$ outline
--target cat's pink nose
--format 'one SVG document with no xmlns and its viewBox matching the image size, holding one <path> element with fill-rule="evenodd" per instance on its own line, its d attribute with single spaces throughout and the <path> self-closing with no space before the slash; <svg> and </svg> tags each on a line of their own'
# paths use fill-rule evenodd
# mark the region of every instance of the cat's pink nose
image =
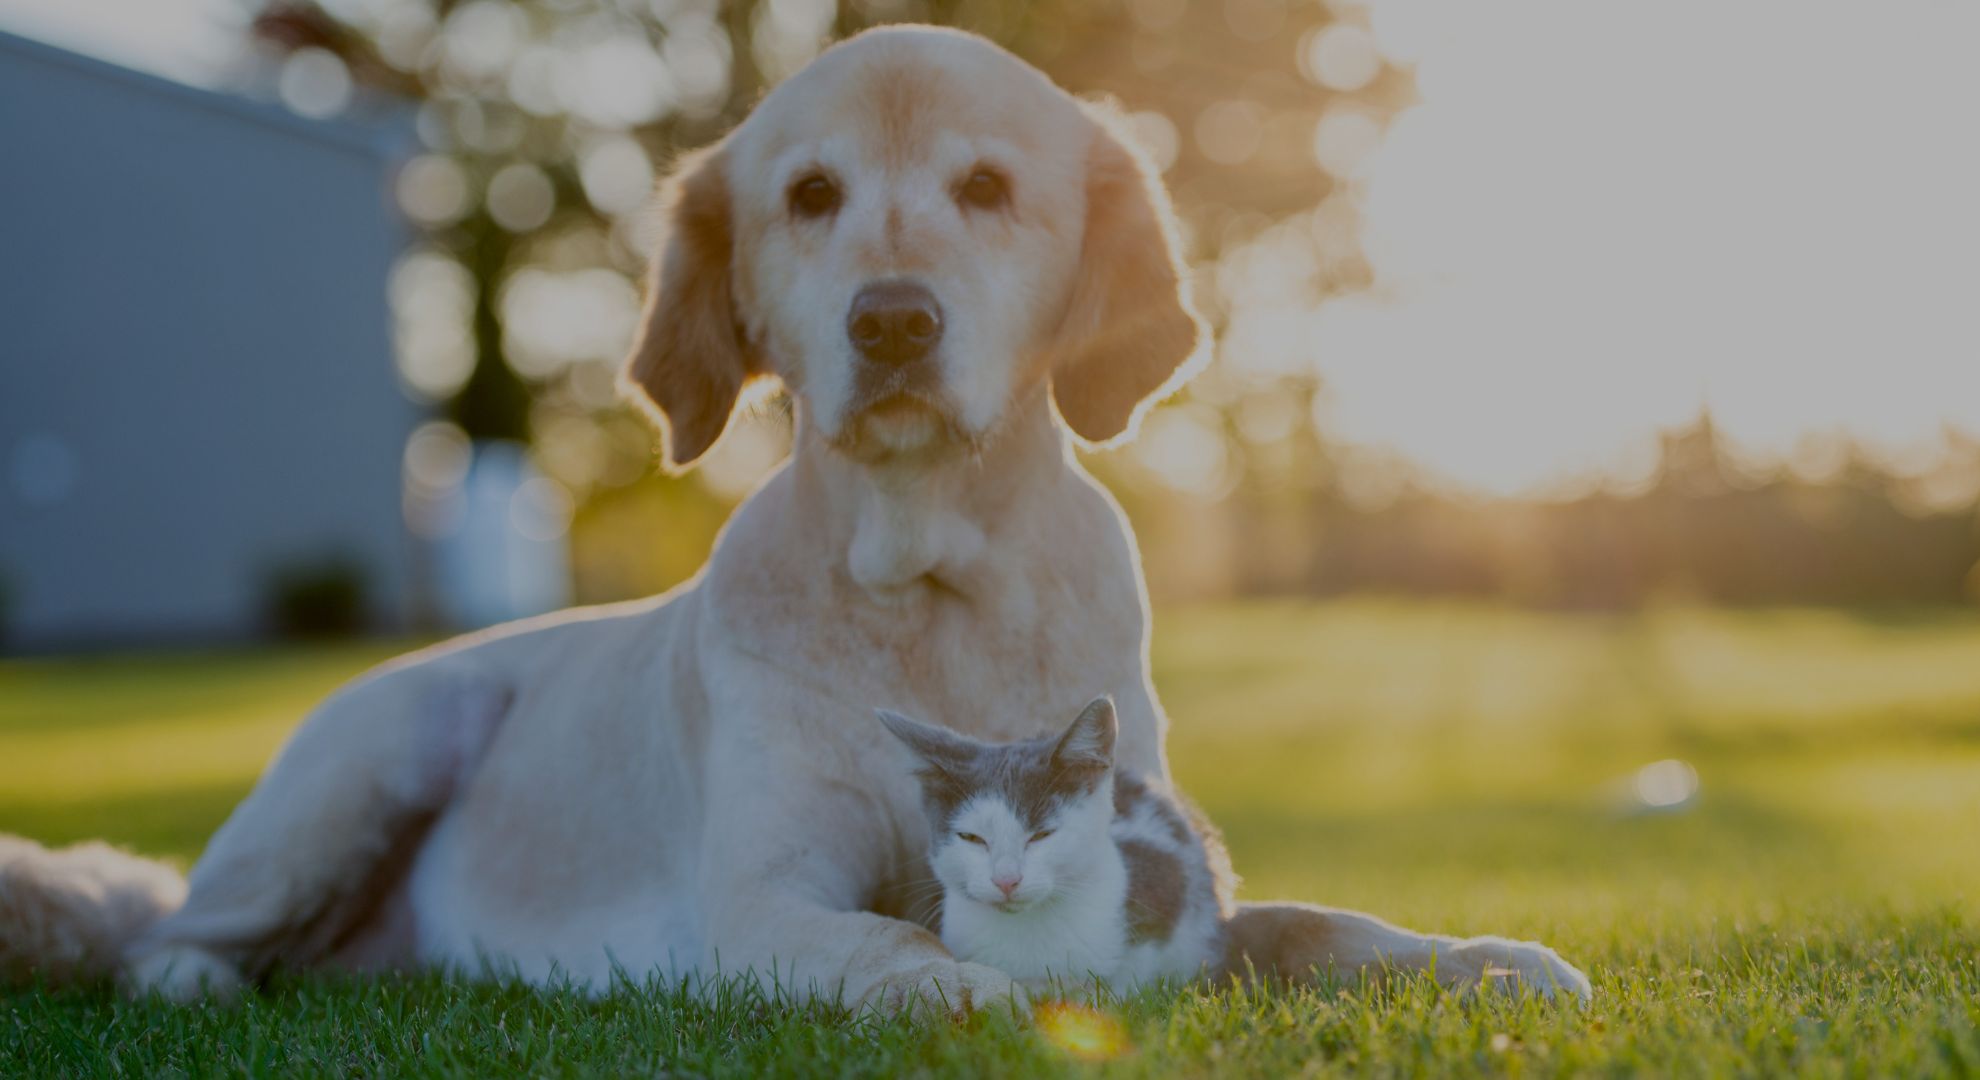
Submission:
<svg viewBox="0 0 1980 1080">
<path fill-rule="evenodd" d="M 1022 879 L 1020 874 L 993 876 L 993 883 L 1003 894 L 1006 899 L 1010 898 L 1021 883 Z"/>
</svg>

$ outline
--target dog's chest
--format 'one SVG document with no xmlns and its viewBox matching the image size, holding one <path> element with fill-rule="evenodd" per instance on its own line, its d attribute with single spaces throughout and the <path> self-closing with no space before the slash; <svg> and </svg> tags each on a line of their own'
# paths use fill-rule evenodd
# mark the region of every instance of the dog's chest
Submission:
<svg viewBox="0 0 1980 1080">
<path fill-rule="evenodd" d="M 984 739 L 1003 740 L 1040 734 L 1040 724 L 1109 690 L 1121 671 L 1132 670 L 1138 650 L 1135 637 L 1119 628 L 1088 623 L 1086 611 L 1038 602 L 1036 597 L 1006 595 L 988 606 L 937 593 L 910 600 L 895 612 L 881 608 L 864 612 L 847 628 L 860 642 L 862 692 L 877 703 L 939 718 Z"/>
<path fill-rule="evenodd" d="M 878 706 L 935 718 L 985 739 L 1006 739 L 1039 735 L 1045 720 L 1067 714 L 1101 693 L 1118 692 L 1120 682 L 1139 670 L 1141 624 L 1138 603 L 1131 592 L 1124 603 L 1079 602 L 1055 580 L 1014 577 L 969 596 L 926 581 L 879 594 L 844 581 L 806 597 L 802 607 L 786 594 L 782 604 L 750 603 L 748 617 L 731 625 L 733 642 L 831 699 L 865 713 Z"/>
</svg>

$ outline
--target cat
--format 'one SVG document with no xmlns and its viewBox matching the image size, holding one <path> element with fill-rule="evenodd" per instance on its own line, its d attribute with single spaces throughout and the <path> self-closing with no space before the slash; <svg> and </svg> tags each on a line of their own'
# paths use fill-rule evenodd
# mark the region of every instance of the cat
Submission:
<svg viewBox="0 0 1980 1080">
<path fill-rule="evenodd" d="M 1114 753 L 1117 722 L 1112 699 L 1103 696 L 1088 704 L 1061 736 L 1003 744 L 985 743 L 881 709 L 879 719 L 914 755 L 930 832 L 929 861 L 942 892 L 938 931 L 957 959 L 995 967 L 1031 991 L 1095 978 L 1123 988 L 1167 978 L 1187 979 L 1222 966 L 1233 879 L 1219 835 L 1199 813 L 1161 780 L 1116 768 Z"/>
</svg>

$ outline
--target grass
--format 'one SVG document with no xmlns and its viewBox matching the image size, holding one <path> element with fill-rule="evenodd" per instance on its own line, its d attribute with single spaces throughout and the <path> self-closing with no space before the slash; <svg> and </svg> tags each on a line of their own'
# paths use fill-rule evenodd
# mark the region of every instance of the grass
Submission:
<svg viewBox="0 0 1980 1080">
<path fill-rule="evenodd" d="M 1980 616 L 1972 613 L 1722 612 L 1678 608 L 1625 617 L 1525 613 L 1487 607 L 1357 602 L 1174 609 L 1158 616 L 1156 675 L 1174 722 L 1169 745 L 1176 774 L 1226 831 L 1249 898 L 1298 897 L 1362 908 L 1423 928 L 1543 938 L 1591 972 L 1598 1001 L 1586 1009 L 1447 994 L 1421 981 L 1289 991 L 1199 988 L 1107 1003 L 1063 1032 L 992 1015 L 961 1028 L 922 1028 L 802 1007 L 734 985 L 708 1000 L 645 984 L 603 998 L 437 979 L 285 978 L 239 1007 L 177 1009 L 90 992 L 0 991 L 0 1070 L 10 1073 L 551 1074 L 1333 1074 L 1980 1075 Z M 54 842 L 101 836 L 189 860 L 308 703 L 391 648 L 359 646 L 236 655 L 0 663 L 0 828 Z M 1696 799 L 1674 811 L 1646 810 L 1631 782 L 1641 765 L 1670 757 L 1690 763 L 1702 782 Z"/>
</svg>

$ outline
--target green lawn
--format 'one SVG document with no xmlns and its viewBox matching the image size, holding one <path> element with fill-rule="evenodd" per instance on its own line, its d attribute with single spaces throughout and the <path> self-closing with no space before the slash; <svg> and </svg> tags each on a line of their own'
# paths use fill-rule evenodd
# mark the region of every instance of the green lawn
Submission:
<svg viewBox="0 0 1980 1080">
<path fill-rule="evenodd" d="M 1980 1075 L 1980 614 L 1660 611 L 1629 617 L 1533 614 L 1486 607 L 1360 602 L 1172 609 L 1159 613 L 1155 671 L 1174 724 L 1169 744 L 1176 774 L 1226 831 L 1249 898 L 1295 897 L 1366 908 L 1410 925 L 1546 939 L 1591 972 L 1598 998 L 1588 1009 L 1446 994 L 1420 982 L 1291 992 L 1193 991 L 1108 1004 L 1096 1022 L 1119 1026 L 1122 1048 L 1102 1069 L 1122 1073 L 1546 1073 Z M 103 993 L 0 993 L 0 1072 L 40 1075 L 77 1072 L 472 1073 L 1047 1073 L 1093 1069 L 1038 1028 L 991 1016 L 964 1028 L 919 1029 L 800 1009 L 740 991 L 706 1003 L 652 985 L 600 999 L 424 978 L 367 982 L 289 979 L 234 1009 L 126 1005 Z M 392 648 L 364 646 L 219 656 L 0 663 L 0 828 L 53 842 L 100 836 L 189 860 L 309 702 Z M 1672 757 L 1696 768 L 1699 796 L 1680 810 L 1648 812 L 1634 794 L 1636 769 Z"/>
</svg>

